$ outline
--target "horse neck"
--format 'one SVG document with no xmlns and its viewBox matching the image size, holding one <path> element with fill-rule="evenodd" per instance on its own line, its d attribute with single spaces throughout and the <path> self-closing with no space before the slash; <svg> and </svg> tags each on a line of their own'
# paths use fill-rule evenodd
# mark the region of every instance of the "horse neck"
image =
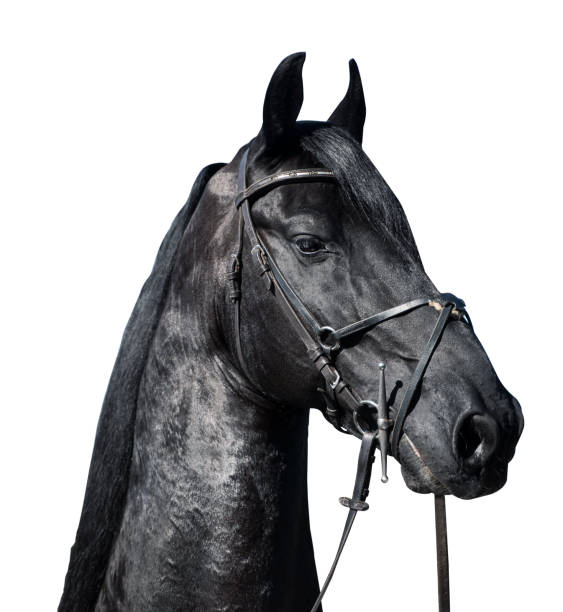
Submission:
<svg viewBox="0 0 563 612">
<path fill-rule="evenodd" d="M 120 533 L 115 544 L 97 609 L 155 609 L 304 610 L 310 608 L 318 590 L 309 525 L 307 498 L 307 411 L 280 411 L 244 395 L 228 352 L 216 342 L 219 331 L 200 324 L 215 319 L 211 302 L 193 308 L 174 287 L 154 339 L 139 390 L 134 447 L 128 496 Z"/>
</svg>

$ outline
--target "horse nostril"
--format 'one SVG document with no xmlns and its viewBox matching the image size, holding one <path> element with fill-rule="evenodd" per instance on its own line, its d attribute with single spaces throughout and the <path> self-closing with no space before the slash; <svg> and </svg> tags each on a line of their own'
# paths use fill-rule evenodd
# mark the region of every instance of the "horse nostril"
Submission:
<svg viewBox="0 0 563 612">
<path fill-rule="evenodd" d="M 498 426 L 495 420 L 491 417 L 487 415 L 474 413 L 462 416 L 456 427 L 456 433 L 454 437 L 454 449 L 456 454 L 463 463 L 464 467 L 470 470 L 477 470 L 481 468 L 486 464 L 497 447 L 498 441 Z"/>
</svg>

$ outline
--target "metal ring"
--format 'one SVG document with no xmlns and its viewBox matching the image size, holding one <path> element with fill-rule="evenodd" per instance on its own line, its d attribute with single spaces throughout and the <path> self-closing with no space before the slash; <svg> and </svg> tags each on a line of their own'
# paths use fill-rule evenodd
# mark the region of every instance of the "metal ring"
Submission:
<svg viewBox="0 0 563 612">
<path fill-rule="evenodd" d="M 367 433 L 372 433 L 372 430 L 365 430 L 360 424 L 358 417 L 358 413 L 363 407 L 367 407 L 376 411 L 378 410 L 377 404 L 370 400 L 363 400 L 353 409 L 353 421 L 355 425 L 359 432 L 363 435 Z"/>
<path fill-rule="evenodd" d="M 331 335 L 335 334 L 335 330 L 329 326 L 322 326 L 317 331 L 317 338 L 321 346 L 324 350 L 329 352 L 336 351 L 340 349 L 340 344 L 338 340 L 335 340 L 334 344 L 327 344 L 326 341 Z"/>
</svg>

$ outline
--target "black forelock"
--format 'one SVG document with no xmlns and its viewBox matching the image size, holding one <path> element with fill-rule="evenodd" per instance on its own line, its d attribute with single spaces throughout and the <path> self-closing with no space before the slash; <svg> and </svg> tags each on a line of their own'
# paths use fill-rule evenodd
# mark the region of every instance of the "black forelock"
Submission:
<svg viewBox="0 0 563 612">
<path fill-rule="evenodd" d="M 367 222 L 376 229 L 383 228 L 404 247 L 409 254 L 420 262 L 420 258 L 414 238 L 402 206 L 386 182 L 358 143 L 343 130 L 326 123 L 303 121 L 296 123 L 298 145 L 305 152 L 312 156 L 314 160 L 334 173 L 345 197 Z"/>
</svg>

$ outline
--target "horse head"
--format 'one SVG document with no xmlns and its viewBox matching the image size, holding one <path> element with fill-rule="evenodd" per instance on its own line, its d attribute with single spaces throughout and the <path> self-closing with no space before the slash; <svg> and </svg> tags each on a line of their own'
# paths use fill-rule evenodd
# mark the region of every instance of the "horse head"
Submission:
<svg viewBox="0 0 563 612">
<path fill-rule="evenodd" d="M 293 410 L 313 407 L 323 411 L 341 430 L 360 436 L 364 428 L 375 427 L 379 389 L 378 363 L 385 362 L 390 420 L 395 422 L 394 453 L 407 485 L 417 492 L 449 493 L 468 499 L 494 492 L 505 484 L 507 468 L 524 423 L 518 401 L 503 387 L 471 325 L 461 301 L 451 295 L 450 313 L 433 346 L 427 346 L 445 302 L 425 271 L 402 206 L 361 147 L 366 105 L 356 62 L 350 61 L 350 83 L 347 93 L 327 122 L 297 121 L 303 98 L 302 69 L 305 54 L 296 54 L 283 61 L 273 75 L 266 94 L 262 129 L 245 149 L 244 186 L 259 185 L 246 201 L 258 237 L 260 257 L 268 262 L 252 260 L 252 232 L 242 252 L 242 296 L 239 332 L 229 325 L 228 344 L 234 348 L 239 341 L 239 354 L 233 353 L 250 386 L 277 405 Z M 354 413 L 353 406 L 338 406 L 338 392 L 318 392 L 326 386 L 311 360 L 315 338 L 331 359 L 326 365 L 334 381 L 352 390 L 364 410 Z M 334 335 L 334 331 L 419 299 L 424 307 L 406 308 L 376 324 Z M 271 294 L 294 293 L 294 317 Z M 303 342 L 291 320 L 296 317 L 309 332 L 313 343 Z M 255 272 L 269 280 L 263 265 L 272 266 L 282 283 L 263 282 Z M 291 182 L 291 172 L 301 169 L 313 170 L 309 180 Z M 315 176 L 315 168 L 331 171 L 329 177 Z M 242 152 L 231 164 L 240 169 Z M 272 185 L 280 175 L 288 180 Z M 406 400 L 405 414 L 399 413 Z"/>
</svg>

